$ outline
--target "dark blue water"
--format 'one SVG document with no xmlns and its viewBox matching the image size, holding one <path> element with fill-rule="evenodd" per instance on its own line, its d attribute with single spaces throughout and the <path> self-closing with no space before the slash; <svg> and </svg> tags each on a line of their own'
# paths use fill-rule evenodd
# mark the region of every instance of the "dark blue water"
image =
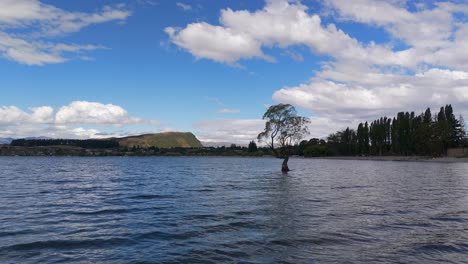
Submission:
<svg viewBox="0 0 468 264">
<path fill-rule="evenodd" d="M 105 263 L 311 263 L 468 263 L 468 163 L 443 164 L 439 163 L 291 159 L 290 166 L 293 170 L 286 176 L 278 172 L 281 160 L 267 158 L 37 158 L 8 157 L 0 159 L 0 263 L 100 262 Z"/>
</svg>

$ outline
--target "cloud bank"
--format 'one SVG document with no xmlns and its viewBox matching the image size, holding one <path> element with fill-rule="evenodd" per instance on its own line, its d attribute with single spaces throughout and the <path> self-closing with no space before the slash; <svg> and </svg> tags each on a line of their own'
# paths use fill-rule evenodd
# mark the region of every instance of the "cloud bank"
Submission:
<svg viewBox="0 0 468 264">
<path fill-rule="evenodd" d="M 149 120 L 129 115 L 127 111 L 119 106 L 111 104 L 104 104 L 96 102 L 80 101 L 74 101 L 68 105 L 55 109 L 49 106 L 32 107 L 25 111 L 15 106 L 6 106 L 0 107 L 0 137 L 11 137 L 18 138 L 32 136 L 45 136 L 55 138 L 98 138 L 116 136 L 123 136 L 134 133 L 130 132 L 110 133 L 102 132 L 95 128 L 88 128 L 88 126 L 99 127 L 105 129 L 110 127 L 115 128 L 122 128 L 133 125 L 148 126 L 159 126 L 158 120 Z"/>
<path fill-rule="evenodd" d="M 195 22 L 180 28 L 170 26 L 165 29 L 172 43 L 199 59 L 207 59 L 230 65 L 239 65 L 240 61 L 258 58 L 270 62 L 278 61 L 267 52 L 273 48 L 283 49 L 286 54 L 291 46 L 306 46 L 312 54 L 324 55 L 330 58 L 319 62 L 320 69 L 310 76 L 310 81 L 277 88 L 272 97 L 276 102 L 289 103 L 308 111 L 312 119 L 311 136 L 321 137 L 347 126 L 355 127 L 358 122 L 369 121 L 384 115 L 393 116 L 399 111 L 422 111 L 427 107 L 437 110 L 440 106 L 451 103 L 458 114 L 468 115 L 468 5 L 458 2 L 437 2 L 430 4 L 418 4 L 408 1 L 380 0 L 362 0 L 350 1 L 328 0 L 322 4 L 320 13 L 311 13 L 308 7 L 300 1 L 267 0 L 263 8 L 257 11 L 224 9 L 220 11 L 219 24 Z M 388 35 L 388 40 L 379 39 L 364 41 L 350 35 L 338 26 L 340 22 L 350 23 L 355 27 L 373 27 Z M 323 24 L 324 17 L 336 23 Z M 213 135 L 224 130 L 214 128 Z"/>
<path fill-rule="evenodd" d="M 264 125 L 264 121 L 256 119 L 241 120 L 231 119 L 220 119 L 216 120 L 212 120 L 204 121 L 198 123 L 194 125 L 195 133 L 200 140 L 204 142 L 228 142 L 233 143 L 248 144 L 251 140 L 256 139 L 259 132 L 263 129 Z"/>
</svg>

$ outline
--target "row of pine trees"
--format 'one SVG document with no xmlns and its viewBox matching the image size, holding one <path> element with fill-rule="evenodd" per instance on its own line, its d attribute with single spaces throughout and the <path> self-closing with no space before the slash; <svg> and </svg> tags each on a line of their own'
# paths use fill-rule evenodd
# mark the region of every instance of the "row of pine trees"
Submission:
<svg viewBox="0 0 468 264">
<path fill-rule="evenodd" d="M 382 117 L 370 123 L 367 122 L 359 124 L 356 130 L 348 128 L 342 131 L 337 132 L 328 136 L 327 141 L 309 140 L 311 141 L 301 143 L 304 150 L 308 147 L 313 154 L 322 156 L 327 155 L 358 155 L 362 156 L 373 155 L 413 155 L 436 156 L 444 155 L 448 148 L 458 147 L 462 146 L 465 135 L 464 121 L 462 115 L 457 119 L 454 114 L 451 104 L 441 107 L 437 114 L 433 115 L 430 108 L 418 116 L 413 112 L 399 112 L 396 117 L 390 118 L 386 117 Z"/>
</svg>

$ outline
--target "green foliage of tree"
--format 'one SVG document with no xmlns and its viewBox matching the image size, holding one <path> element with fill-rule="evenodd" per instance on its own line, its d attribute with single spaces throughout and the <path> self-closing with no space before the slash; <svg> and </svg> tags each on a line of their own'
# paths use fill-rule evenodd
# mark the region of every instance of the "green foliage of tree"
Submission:
<svg viewBox="0 0 468 264">
<path fill-rule="evenodd" d="M 459 126 L 457 136 L 460 140 L 461 141 L 467 137 L 468 136 L 467 134 L 465 121 L 462 115 L 460 115 L 458 120 L 459 124 Z"/>
<path fill-rule="evenodd" d="M 324 145 L 309 145 L 311 146 L 307 146 L 304 150 L 304 157 L 321 157 L 332 156 L 333 154 L 329 148 L 328 146 Z"/>
</svg>

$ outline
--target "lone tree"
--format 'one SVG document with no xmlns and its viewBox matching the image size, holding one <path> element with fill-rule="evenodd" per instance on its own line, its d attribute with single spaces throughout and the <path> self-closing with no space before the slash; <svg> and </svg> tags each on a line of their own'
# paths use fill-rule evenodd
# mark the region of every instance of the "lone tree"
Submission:
<svg viewBox="0 0 468 264">
<path fill-rule="evenodd" d="M 309 119 L 304 117 L 298 116 L 295 108 L 289 104 L 279 104 L 277 105 L 270 106 L 263 116 L 263 120 L 266 120 L 266 122 L 264 131 L 259 134 L 257 138 L 259 141 L 266 140 L 266 141 L 276 157 L 283 159 L 282 168 L 282 172 L 288 172 L 289 170 L 288 164 L 289 156 L 291 155 L 290 151 L 290 147 L 301 140 L 303 136 L 309 134 L 307 124 L 311 122 Z M 275 148 L 275 143 L 279 144 L 279 148 Z"/>
</svg>

